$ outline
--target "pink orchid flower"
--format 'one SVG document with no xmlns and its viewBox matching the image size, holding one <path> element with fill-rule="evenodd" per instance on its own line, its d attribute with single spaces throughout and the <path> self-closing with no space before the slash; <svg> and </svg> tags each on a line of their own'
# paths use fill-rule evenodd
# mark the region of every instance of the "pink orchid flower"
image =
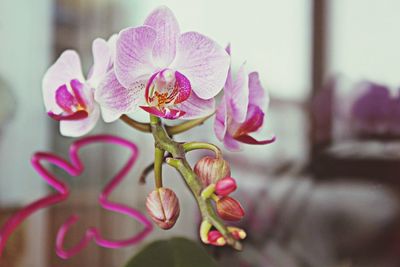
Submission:
<svg viewBox="0 0 400 267">
<path fill-rule="evenodd" d="M 89 145 L 99 143 L 108 143 L 128 148 L 131 153 L 129 158 L 122 168 L 104 188 L 100 194 L 98 200 L 100 204 L 104 209 L 121 214 L 126 215 L 140 222 L 144 227 L 142 231 L 129 238 L 122 240 L 111 240 L 104 238 L 97 228 L 91 227 L 86 231 L 84 236 L 79 243 L 68 250 L 64 248 L 64 239 L 69 230 L 80 218 L 76 215 L 71 215 L 60 228 L 57 235 L 56 246 L 56 252 L 61 258 L 65 259 L 73 256 L 86 247 L 92 240 L 101 247 L 112 248 L 119 248 L 138 243 L 146 237 L 152 230 L 152 224 L 145 216 L 138 211 L 123 204 L 110 201 L 109 197 L 115 189 L 122 181 L 131 169 L 136 161 L 138 155 L 138 151 L 136 145 L 124 139 L 118 137 L 107 135 L 97 135 L 88 137 L 75 141 L 71 146 L 69 152 L 70 158 L 70 162 L 54 154 L 41 152 L 35 153 L 32 159 L 32 164 L 35 169 L 51 187 L 57 191 L 30 204 L 9 218 L 6 222 L 0 229 L 0 256 L 10 236 L 20 224 L 26 220 L 29 216 L 38 211 L 68 199 L 70 192 L 68 186 L 61 181 L 45 167 L 43 163 L 49 163 L 62 169 L 72 176 L 78 176 L 83 173 L 84 167 L 79 157 L 79 151 L 83 148 Z"/>
<path fill-rule="evenodd" d="M 263 145 L 271 143 L 275 141 L 275 137 L 260 141 L 249 135 L 249 134 L 259 130 L 264 123 L 265 109 L 269 103 L 269 97 L 264 90 L 259 80 L 259 76 L 257 72 L 247 73 L 245 69 L 245 64 L 242 64 L 238 71 L 236 79 L 233 80 L 231 68 L 229 68 L 228 75 L 224 88 L 224 94 L 220 104 L 217 109 L 214 126 L 214 130 L 218 139 L 223 142 L 226 148 L 232 151 L 236 151 L 240 149 L 240 143 Z M 226 49 L 230 55 L 230 46 Z"/>
<path fill-rule="evenodd" d="M 145 21 L 143 26 L 128 28 L 120 32 L 117 40 L 115 66 L 115 73 L 108 73 L 107 80 L 96 94 L 96 99 L 109 114 L 108 118 L 116 119 L 123 114 L 136 111 L 139 107 L 148 112 L 157 116 L 168 119 L 191 119 L 209 115 L 215 111 L 215 105 L 213 97 L 221 90 L 225 82 L 229 66 L 230 58 L 224 49 L 211 39 L 197 32 L 180 33 L 179 25 L 172 11 L 166 7 L 160 7 L 152 12 Z"/>
<path fill-rule="evenodd" d="M 98 105 L 94 99 L 94 91 L 105 77 L 106 73 L 113 67 L 113 61 L 115 46 L 116 36 L 112 36 L 108 42 L 100 38 L 94 40 L 92 47 L 94 62 L 87 79 L 83 77 L 81 64 L 79 56 L 75 50 L 67 50 L 61 54 L 57 61 L 50 67 L 44 76 L 42 87 L 44 103 L 49 116 L 56 120 L 60 121 L 60 133 L 65 136 L 76 137 L 84 135 L 93 129 L 100 116 L 100 110 Z"/>
</svg>

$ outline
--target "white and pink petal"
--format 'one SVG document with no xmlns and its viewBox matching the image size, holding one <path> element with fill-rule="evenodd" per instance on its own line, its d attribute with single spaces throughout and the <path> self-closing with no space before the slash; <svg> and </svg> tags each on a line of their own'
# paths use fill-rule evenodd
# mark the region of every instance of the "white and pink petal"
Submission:
<svg viewBox="0 0 400 267">
<path fill-rule="evenodd" d="M 264 89 L 260 81 L 258 72 L 253 72 L 249 74 L 249 80 L 248 78 L 249 86 L 249 104 L 255 105 L 261 107 L 261 108 L 265 113 L 269 103 L 269 96 L 267 92 Z"/>
<path fill-rule="evenodd" d="M 94 62 L 89 76 L 88 78 L 88 82 L 93 88 L 97 88 L 99 84 L 104 78 L 112 63 L 112 52 L 111 48 L 105 39 L 98 38 L 93 41 L 92 48 L 93 58 Z"/>
<path fill-rule="evenodd" d="M 178 104 L 174 106 L 175 108 L 184 112 L 186 113 L 180 118 L 183 119 L 188 120 L 200 118 L 208 116 L 214 113 L 215 111 L 215 101 L 212 97 L 212 99 L 205 100 L 198 97 L 195 93 L 196 92 L 192 92 L 187 100 Z"/>
<path fill-rule="evenodd" d="M 122 85 L 127 88 L 133 87 L 137 80 L 141 78 L 149 78 L 154 73 L 158 71 L 153 62 L 153 55 L 152 53 L 154 45 L 157 39 L 157 31 L 148 26 L 143 26 L 139 27 L 126 29 L 120 32 L 116 45 L 116 49 L 115 70 L 117 78 Z"/>
<path fill-rule="evenodd" d="M 229 86 L 225 86 L 224 91 L 227 96 L 227 99 L 229 99 L 230 111 L 232 118 L 236 121 L 240 123 L 245 121 L 246 117 L 249 100 L 249 79 L 247 73 L 245 69 L 245 64 L 242 64 L 238 71 L 236 78 L 233 83 Z"/>
<path fill-rule="evenodd" d="M 221 90 L 225 84 L 230 62 L 230 57 L 224 49 L 211 39 L 197 32 L 188 32 L 181 35 L 178 39 L 176 57 L 170 68 L 172 68 L 179 71 L 189 79 L 193 89 L 200 98 L 205 99 L 209 99 L 217 95 Z"/>
<path fill-rule="evenodd" d="M 223 141 L 225 135 L 227 130 L 227 112 L 225 96 L 223 96 L 221 101 L 217 108 L 216 113 L 214 124 L 214 131 L 217 137 L 220 141 Z"/>
<path fill-rule="evenodd" d="M 223 141 L 224 141 L 224 146 L 229 150 L 234 152 L 242 150 L 241 149 L 240 142 L 235 139 L 228 133 L 226 133 L 226 134 Z"/>
<path fill-rule="evenodd" d="M 174 60 L 176 53 L 176 47 L 177 39 L 180 33 L 179 25 L 173 13 L 169 8 L 163 6 L 154 10 L 147 18 L 143 24 L 151 27 L 156 30 L 157 34 L 157 38 L 153 48 L 153 52 L 152 52 L 155 65 L 160 68 L 164 68 L 168 67 L 170 63 Z"/>
<path fill-rule="evenodd" d="M 109 71 L 106 76 L 95 92 L 95 99 L 100 105 L 102 113 L 102 116 L 105 122 L 111 122 L 117 120 L 121 115 L 131 113 L 137 110 L 138 106 L 144 104 L 145 100 L 144 96 L 146 80 L 139 80 L 132 84 L 130 88 L 126 88 L 120 84 L 114 72 L 115 71 Z"/>
<path fill-rule="evenodd" d="M 72 137 L 79 137 L 84 135 L 91 131 L 95 126 L 100 116 L 100 109 L 96 104 L 89 113 L 87 118 L 78 120 L 61 120 L 60 123 L 60 133 L 65 136 Z"/>
</svg>

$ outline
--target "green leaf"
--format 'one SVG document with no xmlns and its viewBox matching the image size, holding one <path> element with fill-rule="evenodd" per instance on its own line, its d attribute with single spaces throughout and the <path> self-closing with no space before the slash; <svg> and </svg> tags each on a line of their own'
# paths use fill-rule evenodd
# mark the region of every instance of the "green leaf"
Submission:
<svg viewBox="0 0 400 267">
<path fill-rule="evenodd" d="M 175 238 L 167 240 L 157 241 L 150 244 L 132 258 L 124 267 L 219 267 L 215 261 L 205 250 L 205 249 L 198 244 L 190 240 L 183 238 Z"/>
</svg>

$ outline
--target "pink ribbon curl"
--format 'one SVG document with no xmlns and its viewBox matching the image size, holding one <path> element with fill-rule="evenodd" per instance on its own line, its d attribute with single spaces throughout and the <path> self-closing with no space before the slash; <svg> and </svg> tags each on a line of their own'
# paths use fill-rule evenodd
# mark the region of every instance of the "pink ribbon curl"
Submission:
<svg viewBox="0 0 400 267">
<path fill-rule="evenodd" d="M 69 230 L 79 219 L 78 215 L 71 215 L 58 230 L 56 241 L 56 252 L 58 256 L 64 259 L 70 258 L 82 250 L 93 240 L 97 245 L 107 248 L 119 248 L 135 244 L 143 240 L 153 229 L 151 222 L 141 213 L 135 209 L 120 203 L 113 202 L 108 199 L 113 190 L 119 185 L 131 169 L 136 161 L 138 154 L 137 146 L 131 142 L 121 138 L 109 135 L 96 135 L 83 138 L 76 141 L 69 148 L 70 162 L 52 153 L 38 152 L 33 155 L 31 162 L 34 168 L 50 186 L 54 188 L 56 192 L 35 201 L 20 210 L 10 217 L 0 229 L 0 257 L 10 236 L 21 223 L 34 213 L 40 210 L 68 199 L 70 191 L 67 185 L 58 179 L 42 165 L 42 162 L 48 162 L 64 170 L 71 176 L 78 176 L 83 173 L 84 167 L 79 157 L 78 153 L 81 148 L 93 143 L 108 143 L 128 148 L 131 152 L 129 159 L 119 171 L 103 189 L 98 198 L 99 205 L 107 210 L 126 215 L 140 222 L 144 227 L 142 231 L 126 239 L 120 240 L 112 240 L 104 238 L 96 227 L 92 227 L 88 228 L 81 240 L 74 246 L 68 249 L 64 249 L 64 239 Z"/>
</svg>

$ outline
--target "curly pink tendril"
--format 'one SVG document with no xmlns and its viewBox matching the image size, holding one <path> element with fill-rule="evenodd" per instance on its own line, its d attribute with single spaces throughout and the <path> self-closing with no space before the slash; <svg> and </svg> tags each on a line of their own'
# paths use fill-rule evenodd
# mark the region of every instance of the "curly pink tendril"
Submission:
<svg viewBox="0 0 400 267">
<path fill-rule="evenodd" d="M 127 215 L 143 224 L 144 228 L 142 231 L 129 238 L 122 240 L 113 240 L 105 239 L 96 227 L 90 227 L 78 244 L 69 249 L 64 248 L 64 239 L 69 230 L 80 218 L 76 215 L 70 216 L 59 229 L 56 240 L 56 252 L 59 257 L 66 259 L 75 255 L 85 248 L 89 243 L 92 240 L 101 247 L 112 248 L 118 248 L 136 244 L 145 238 L 153 229 L 150 221 L 142 214 L 138 211 L 132 208 L 122 204 L 109 201 L 108 197 L 128 173 L 136 161 L 138 154 L 138 150 L 135 144 L 121 138 L 109 135 L 97 135 L 80 139 L 74 142 L 70 147 L 69 152 L 71 163 L 56 155 L 48 153 L 40 152 L 34 154 L 31 161 L 34 168 L 50 186 L 54 188 L 57 192 L 40 199 L 28 205 L 10 217 L 0 230 L 0 257 L 7 241 L 16 228 L 27 218 L 35 212 L 42 209 L 63 201 L 67 199 L 69 195 L 69 189 L 64 183 L 60 181 L 42 165 L 42 161 L 48 162 L 64 170 L 72 176 L 78 176 L 83 172 L 84 167 L 78 155 L 79 150 L 85 146 L 94 143 L 108 143 L 126 147 L 132 151 L 131 155 L 126 163 L 122 168 L 104 188 L 99 196 L 98 200 L 100 204 L 104 209 L 118 213 Z"/>
</svg>

